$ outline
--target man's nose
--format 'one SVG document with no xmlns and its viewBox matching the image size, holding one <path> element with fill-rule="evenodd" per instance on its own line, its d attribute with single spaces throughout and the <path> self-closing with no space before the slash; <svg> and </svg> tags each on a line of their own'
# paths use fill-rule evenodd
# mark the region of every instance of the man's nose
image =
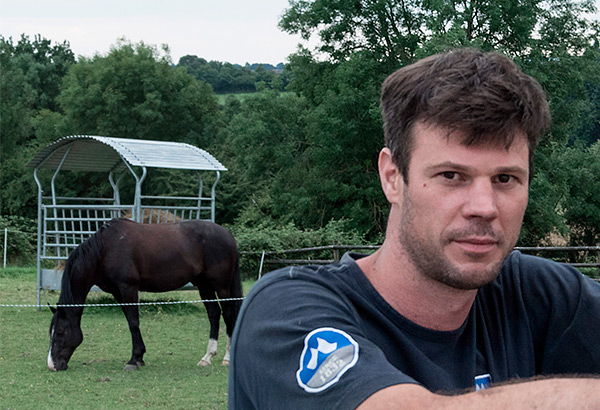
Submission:
<svg viewBox="0 0 600 410">
<path fill-rule="evenodd" d="M 492 181 L 487 180 L 475 180 L 466 192 L 466 196 L 463 208 L 463 216 L 466 218 L 476 218 L 493 219 L 498 216 L 498 210 L 497 205 L 498 195 L 494 188 Z"/>
</svg>

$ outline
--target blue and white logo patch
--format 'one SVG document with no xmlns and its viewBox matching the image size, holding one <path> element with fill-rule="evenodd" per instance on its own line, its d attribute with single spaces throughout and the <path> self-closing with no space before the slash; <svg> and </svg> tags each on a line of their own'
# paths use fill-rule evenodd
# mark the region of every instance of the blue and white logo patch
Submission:
<svg viewBox="0 0 600 410">
<path fill-rule="evenodd" d="M 306 391 L 310 393 L 321 392 L 337 382 L 343 374 L 357 363 L 359 355 L 359 347 L 356 341 L 344 331 L 333 328 L 325 327 L 316 329 L 309 333 L 304 340 L 304 348 L 300 358 L 300 362 L 296 377 L 299 385 Z"/>
</svg>

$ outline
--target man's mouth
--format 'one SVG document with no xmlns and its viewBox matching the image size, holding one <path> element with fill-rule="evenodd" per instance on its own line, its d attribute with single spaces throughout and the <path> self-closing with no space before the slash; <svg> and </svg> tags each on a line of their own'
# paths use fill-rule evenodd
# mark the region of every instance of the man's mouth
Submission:
<svg viewBox="0 0 600 410">
<path fill-rule="evenodd" d="M 488 237 L 465 237 L 467 238 L 454 239 L 453 242 L 459 246 L 464 252 L 474 254 L 484 254 L 489 252 L 495 249 L 498 245 L 498 241 L 492 238 Z"/>
</svg>

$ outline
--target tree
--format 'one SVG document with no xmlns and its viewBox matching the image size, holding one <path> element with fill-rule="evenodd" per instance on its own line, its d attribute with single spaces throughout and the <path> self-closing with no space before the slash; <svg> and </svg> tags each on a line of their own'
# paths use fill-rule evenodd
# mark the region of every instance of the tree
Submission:
<svg viewBox="0 0 600 410">
<path fill-rule="evenodd" d="M 318 72 L 318 80 L 313 79 L 313 84 L 307 83 L 302 84 L 308 91 L 309 99 L 314 104 L 306 115 L 306 148 L 292 166 L 288 167 L 274 182 L 273 191 L 278 200 L 275 204 L 275 214 L 287 213 L 299 227 L 319 228 L 332 219 L 348 219 L 359 232 L 374 234 L 381 232 L 387 207 L 386 201 L 377 184 L 377 155 L 383 144 L 378 100 L 379 88 L 383 79 L 380 64 L 365 53 L 355 53 L 345 62 L 334 65 L 323 64 L 309 65 L 313 69 L 302 73 L 300 79 L 294 76 L 292 87 L 301 87 L 300 82 Z M 297 59 L 291 59 L 290 66 L 294 74 L 298 72 Z"/>
<path fill-rule="evenodd" d="M 536 154 L 536 174 L 531 187 L 529 207 L 527 211 L 521 240 L 522 244 L 548 243 L 548 239 L 552 233 L 568 238 L 572 244 L 585 242 L 591 244 L 595 235 L 583 226 L 582 219 L 574 215 L 597 208 L 592 195 L 585 195 L 579 191 L 581 180 L 595 161 L 586 153 L 589 146 L 600 138 L 600 54 L 597 22 L 591 24 L 582 17 L 590 3 L 577 3 L 566 1 L 553 1 L 544 13 L 543 23 L 540 27 L 541 37 L 532 40 L 532 46 L 516 60 L 527 73 L 535 77 L 547 92 L 553 120 L 549 134 L 541 143 Z M 594 227 L 594 218 L 588 218 L 589 227 Z M 588 183 L 584 189 L 592 189 L 593 184 Z M 581 235 L 587 235 L 585 240 L 581 239 Z"/>
<path fill-rule="evenodd" d="M 401 2 L 391 1 L 364 1 L 360 0 L 346 1 L 329 0 L 317 1 L 290 1 L 290 7 L 284 12 L 279 27 L 288 32 L 302 35 L 303 39 L 308 39 L 314 34 L 318 34 L 321 41 L 319 52 L 327 54 L 335 61 L 343 60 L 356 51 L 371 51 L 374 56 L 395 62 L 410 59 L 423 37 L 420 14 L 415 1 Z"/>
<path fill-rule="evenodd" d="M 324 181 L 332 180 L 330 191 L 343 195 L 345 187 L 352 187 L 353 181 L 361 181 L 360 188 L 346 197 L 358 199 L 353 218 L 365 222 L 360 225 L 368 231 L 368 220 L 383 213 L 385 203 L 372 194 L 367 202 L 363 200 L 368 184 L 361 179 L 370 176 L 372 185 L 377 185 L 374 173 L 376 153 L 382 144 L 382 132 L 377 127 L 377 83 L 394 70 L 419 58 L 456 47 L 468 46 L 501 51 L 517 61 L 526 72 L 536 77 L 547 91 L 555 122 L 547 139 L 542 143 L 538 153 L 537 175 L 532 183 L 530 207 L 527 211 L 522 239 L 530 244 L 539 243 L 554 231 L 567 231 L 564 216 L 560 211 L 569 189 L 568 165 L 560 154 L 571 144 L 585 136 L 587 141 L 593 141 L 598 122 L 598 100 L 600 64 L 598 57 L 598 25 L 585 19 L 584 13 L 594 10 L 594 2 L 563 0 L 503 0 L 495 2 L 465 1 L 410 0 L 399 2 L 394 0 L 341 2 L 333 0 L 315 1 L 293 1 L 282 17 L 280 25 L 285 31 L 302 34 L 306 38 L 317 35 L 322 42 L 315 52 L 302 48 L 290 58 L 289 69 L 293 77 L 289 88 L 306 97 L 310 103 L 306 135 L 314 146 L 322 147 L 323 156 L 319 157 L 316 150 L 310 169 L 318 173 L 320 163 L 327 164 Z M 348 212 L 348 204 L 337 203 L 331 206 L 333 216 L 342 210 Z M 348 166 L 342 154 L 335 160 L 335 146 L 349 158 L 353 158 L 354 167 Z M 348 155 L 356 145 L 363 147 L 359 155 Z M 352 107 L 362 107 L 363 117 Z M 289 200 L 290 205 L 299 206 L 300 202 Z M 329 57 L 319 61 L 314 55 Z M 326 204 L 327 200 L 320 197 L 319 204 Z M 324 182 L 316 187 L 312 190 L 328 185 Z M 344 80 L 337 76 L 345 71 Z"/>
<path fill-rule="evenodd" d="M 562 144 L 556 143 L 544 143 L 537 149 L 535 157 L 535 168 L 534 177 L 530 185 L 528 206 L 526 211 L 519 241 L 519 246 L 548 245 L 553 245 L 551 238 L 558 237 L 564 237 L 568 232 L 568 227 L 565 222 L 562 210 L 565 199 L 568 195 L 569 167 L 566 161 Z"/>
<path fill-rule="evenodd" d="M 33 119 L 42 109 L 57 111 L 56 98 L 59 92 L 59 86 L 69 67 L 75 63 L 75 59 L 68 42 L 52 45 L 51 41 L 36 35 L 33 41 L 23 34 L 18 42 L 14 44 L 12 38 L 6 39 L 0 35 L 0 102 L 0 156 L 9 156 L 17 148 L 35 139 Z"/>
<path fill-rule="evenodd" d="M 278 90 L 282 91 L 288 81 L 287 75 L 283 71 L 283 66 L 273 67 L 272 65 L 252 64 L 247 64 L 243 67 L 229 63 L 225 63 L 214 61 L 209 62 L 202 58 L 190 55 L 186 55 L 179 60 L 178 67 L 185 67 L 189 74 L 193 75 L 196 79 L 210 84 L 216 93 L 248 93 L 257 91 L 257 83 L 260 83 L 259 87 Z"/>
<path fill-rule="evenodd" d="M 569 227 L 569 244 L 575 246 L 594 246 L 600 244 L 600 178 L 600 140 L 588 147 L 571 147 L 565 155 L 570 169 L 568 185 L 569 191 L 564 204 L 564 212 L 565 222 Z"/>
<path fill-rule="evenodd" d="M 316 108 L 307 99 L 291 92 L 280 94 L 267 90 L 241 100 L 229 99 L 223 111 L 233 115 L 215 149 L 227 164 L 229 170 L 227 182 L 223 181 L 220 189 L 222 201 L 228 204 L 219 216 L 220 220 L 256 225 L 265 220 L 283 224 L 291 223 L 302 229 L 318 229 L 326 226 L 329 221 L 347 219 L 349 227 L 363 233 L 373 230 L 373 214 L 381 224 L 386 206 L 382 193 L 373 182 L 376 177 L 376 157 L 382 141 L 374 138 L 382 130 L 377 101 L 377 94 L 381 79 L 372 75 L 376 62 L 357 54 L 348 61 L 334 68 L 330 66 L 320 75 L 327 76 L 331 88 L 315 94 L 319 104 Z"/>
<path fill-rule="evenodd" d="M 160 56 L 155 47 L 143 43 L 132 44 L 121 40 L 106 56 L 95 55 L 92 59 L 81 58 L 65 78 L 61 93 L 56 99 L 64 111 L 69 133 L 115 136 L 133 138 L 182 141 L 205 147 L 210 144 L 214 123 L 218 109 L 216 98 L 208 85 L 197 81 L 182 68 L 171 67 L 168 55 Z"/>
<path fill-rule="evenodd" d="M 15 45 L 12 38 L 6 39 L 0 35 L 0 187 L 0 215 L 8 214 L 35 217 L 36 213 L 35 201 L 37 191 L 30 170 L 26 169 L 26 165 L 40 143 L 38 139 L 36 128 L 41 125 L 37 119 L 41 112 L 51 112 L 58 109 L 55 99 L 59 92 L 59 87 L 63 78 L 70 67 L 75 64 L 74 56 L 68 43 L 56 44 L 38 35 L 32 41 L 24 34 Z"/>
<path fill-rule="evenodd" d="M 298 34 L 307 39 L 316 34 L 321 41 L 318 51 L 331 57 L 333 61 L 341 61 L 358 51 L 368 51 L 376 58 L 394 65 L 404 64 L 423 54 L 427 55 L 451 47 L 471 45 L 486 49 L 501 49 L 510 54 L 517 54 L 526 49 L 535 30 L 544 18 L 545 7 L 553 8 L 555 3 L 576 4 L 567 0 L 553 0 L 546 2 L 539 0 L 502 0 L 491 2 L 484 2 L 476 0 L 454 1 L 428 0 L 379 0 L 375 1 L 359 0 L 348 1 L 328 0 L 313 1 L 295 0 L 284 13 L 279 26 L 287 32 Z M 593 9 L 593 1 L 584 0 L 573 13 Z"/>
<path fill-rule="evenodd" d="M 32 146 L 24 147 L 22 143 L 13 155 L 2 162 L 2 190 L 0 194 L 2 213 L 34 216 L 36 191 L 30 169 L 26 169 L 26 165 L 39 147 L 66 135 L 75 134 L 99 135 L 187 142 L 200 147 L 209 147 L 218 127 L 219 112 L 216 98 L 209 86 L 197 81 L 182 68 L 172 68 L 168 54 L 161 56 L 155 47 L 121 41 L 105 56 L 97 55 L 90 59 L 82 58 L 76 64 L 72 64 L 60 83 L 60 88 L 42 87 L 45 82 L 38 82 L 38 89 L 32 86 L 33 81 L 24 82 L 23 94 L 27 96 L 29 117 L 23 119 L 27 125 L 27 140 Z M 60 191 L 71 196 L 80 196 L 82 190 L 94 190 L 98 197 L 110 190 L 103 176 L 92 174 L 74 175 L 71 179 L 60 182 Z M 28 62 L 39 58 L 35 47 L 29 47 L 23 57 L 10 59 L 10 68 L 23 61 Z M 24 70 L 13 70 L 14 78 L 25 77 Z M 28 63 L 29 72 L 42 72 L 38 66 Z M 3 83 L 10 91 L 10 95 L 17 94 L 12 83 Z M 181 181 L 162 180 L 166 185 L 179 186 Z M 61 60 L 51 59 L 51 64 L 58 64 Z M 6 41 L 3 46 L 14 54 L 10 48 Z M 47 69 L 43 72 L 54 72 L 58 70 Z M 6 140 L 3 133 L 3 148 Z M 42 45 L 50 43 L 42 40 Z M 47 99 L 36 96 L 49 96 Z"/>
<path fill-rule="evenodd" d="M 225 128 L 219 137 L 219 143 L 215 144 L 214 152 L 226 163 L 229 170 L 227 178 L 220 182 L 220 202 L 228 204 L 219 211 L 219 220 L 231 223 L 237 219 L 251 225 L 257 223 L 262 216 L 279 218 L 285 222 L 289 221 L 288 215 L 274 214 L 274 203 L 279 199 L 271 193 L 274 179 L 288 168 L 296 165 L 301 160 L 301 153 L 306 147 L 304 130 L 306 103 L 303 99 L 292 93 L 284 93 L 280 94 L 270 90 L 266 90 L 249 96 L 242 101 L 230 99 L 225 110 L 233 115 Z"/>
</svg>

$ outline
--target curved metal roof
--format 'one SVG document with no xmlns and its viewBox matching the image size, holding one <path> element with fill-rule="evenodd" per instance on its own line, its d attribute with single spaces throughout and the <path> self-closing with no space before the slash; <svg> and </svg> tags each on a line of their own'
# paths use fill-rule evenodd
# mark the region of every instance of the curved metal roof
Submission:
<svg viewBox="0 0 600 410">
<path fill-rule="evenodd" d="M 99 171 L 108 172 L 116 168 L 124 160 L 132 166 L 182 169 L 224 171 L 228 170 L 222 164 L 206 151 L 185 143 L 95 136 L 81 135 L 75 135 L 62 138 L 40 150 L 28 165 L 33 168 L 57 169 L 63 159 L 65 153 L 70 150 L 60 170 L 83 171 Z"/>
</svg>

